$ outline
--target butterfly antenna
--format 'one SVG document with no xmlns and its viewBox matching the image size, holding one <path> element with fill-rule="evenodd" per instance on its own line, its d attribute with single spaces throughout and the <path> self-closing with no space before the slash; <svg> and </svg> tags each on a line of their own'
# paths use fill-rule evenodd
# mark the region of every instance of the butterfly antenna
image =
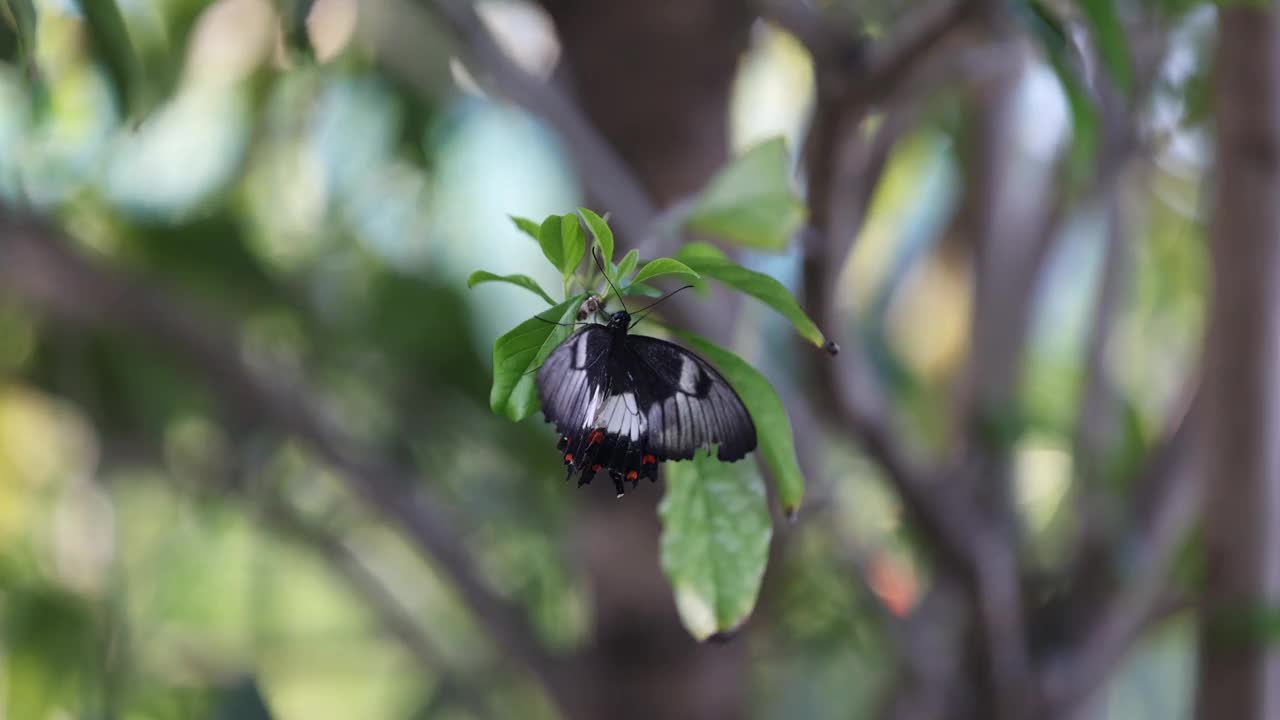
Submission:
<svg viewBox="0 0 1280 720">
<path fill-rule="evenodd" d="M 693 285 L 686 285 L 665 295 L 637 312 L 638 316 L 634 321 L 629 328 L 633 328 L 648 315 L 651 309 L 678 293 L 686 289 L 694 287 Z"/>
<path fill-rule="evenodd" d="M 592 253 L 598 267 L 606 281 L 617 297 L 625 312 L 626 307 L 621 294 L 609 278 L 608 274 L 605 270 L 598 251 L 594 247 Z"/>
</svg>

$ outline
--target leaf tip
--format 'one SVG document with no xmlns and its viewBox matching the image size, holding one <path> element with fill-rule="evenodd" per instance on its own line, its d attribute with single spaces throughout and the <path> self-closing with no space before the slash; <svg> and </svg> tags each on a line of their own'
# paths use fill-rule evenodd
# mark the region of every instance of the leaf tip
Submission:
<svg viewBox="0 0 1280 720">
<path fill-rule="evenodd" d="M 797 519 L 799 508 L 799 503 L 789 504 L 783 507 L 783 514 L 786 522 L 794 524 Z"/>
<path fill-rule="evenodd" d="M 723 645 L 728 643 L 735 639 L 741 629 L 746 623 L 750 616 L 748 615 L 733 626 L 716 632 L 708 636 L 705 641 L 708 644 L 714 644 Z"/>
</svg>

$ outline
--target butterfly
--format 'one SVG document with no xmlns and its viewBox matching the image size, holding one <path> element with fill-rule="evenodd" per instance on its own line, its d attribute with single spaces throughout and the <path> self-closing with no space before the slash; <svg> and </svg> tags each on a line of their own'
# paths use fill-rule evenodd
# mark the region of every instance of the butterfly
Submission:
<svg viewBox="0 0 1280 720">
<path fill-rule="evenodd" d="M 634 488 L 642 477 L 656 482 L 658 463 L 691 459 L 696 451 L 718 445 L 717 459 L 729 462 L 739 460 L 757 447 L 755 424 L 736 391 L 711 364 L 692 352 L 671 342 L 628 332 L 634 327 L 632 316 L 625 308 L 609 315 L 607 324 L 590 323 L 575 332 L 551 353 L 537 373 L 536 385 L 544 417 L 560 434 L 558 446 L 567 469 L 566 480 L 578 475 L 578 487 L 590 483 L 597 473 L 607 472 L 620 498 L 625 492 L 625 480 Z"/>
</svg>

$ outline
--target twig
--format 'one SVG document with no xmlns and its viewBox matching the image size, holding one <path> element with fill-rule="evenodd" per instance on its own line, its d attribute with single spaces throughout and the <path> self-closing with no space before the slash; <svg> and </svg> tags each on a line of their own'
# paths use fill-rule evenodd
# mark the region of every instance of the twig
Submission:
<svg viewBox="0 0 1280 720">
<path fill-rule="evenodd" d="M 460 46 L 465 64 L 481 82 L 487 82 L 498 93 L 542 119 L 561 136 L 581 177 L 604 204 L 612 222 L 622 234 L 636 242 L 650 233 L 658 213 L 650 197 L 631 170 L 567 94 L 554 84 L 534 78 L 513 62 L 497 43 L 469 0 L 417 0 L 446 26 Z"/>
<path fill-rule="evenodd" d="M 1204 478 L 1195 465 L 1192 451 L 1201 413 L 1197 380 L 1193 382 L 1171 418 L 1164 438 L 1152 453 L 1136 484 L 1143 495 L 1136 508 L 1132 525 L 1132 546 L 1126 557 L 1126 565 L 1134 571 L 1132 577 L 1087 617 L 1085 635 L 1068 652 L 1050 662 L 1040 674 L 1041 695 L 1051 716 L 1066 715 L 1075 705 L 1088 697 L 1147 625 L 1166 590 L 1169 565 L 1198 514 L 1204 489 Z"/>
<path fill-rule="evenodd" d="M 287 378 L 250 367 L 242 358 L 232 334 L 197 314 L 182 299 L 147 286 L 141 280 L 94 264 L 70 250 L 54 229 L 0 206 L 0 283 L 37 308 L 83 326 L 105 326 L 148 341 L 192 368 L 228 404 L 306 442 L 317 455 L 335 468 L 349 489 L 383 516 L 399 526 L 416 548 L 452 578 L 468 607 L 482 619 L 500 648 L 536 676 L 556 703 L 566 706 L 574 688 L 556 660 L 540 645 L 519 609 L 489 589 L 475 570 L 442 502 L 431 494 L 418 475 L 400 469 L 363 450 L 314 406 L 308 393 Z"/>
<path fill-rule="evenodd" d="M 871 107 L 918 67 L 934 47 L 967 17 L 973 3 L 960 2 L 930 6 L 905 23 L 902 33 L 868 52 L 863 75 L 851 78 L 843 57 L 814 57 L 819 89 L 818 102 L 806 149 L 811 230 L 806 242 L 804 268 L 806 304 L 820 325 L 836 333 L 845 323 L 836 309 L 833 285 L 863 218 L 865 207 L 841 208 L 836 198 L 868 198 L 878 180 L 888 148 L 872 153 L 858 146 L 856 130 Z M 867 368 L 865 357 L 852 344 L 836 361 L 815 358 L 816 396 L 825 408 L 839 417 L 861 441 L 867 454 L 878 463 L 903 502 L 904 509 L 933 552 L 955 576 L 963 578 L 993 648 L 1006 648 L 996 656 L 1014 659 L 995 664 L 1003 668 L 1025 666 L 1020 633 L 1008 637 L 1007 626 L 1021 622 L 1016 566 L 1010 549 L 993 536 L 968 495 L 951 482 L 934 482 L 933 474 L 915 466 L 895 440 L 883 395 Z M 917 643 L 905 642 L 912 634 L 909 621 L 898 645 L 909 675 L 934 665 L 930 654 L 918 655 Z M 1019 677 L 1021 673 L 1005 669 L 1001 676 Z M 846 178 L 863 185 L 852 191 Z"/>
</svg>

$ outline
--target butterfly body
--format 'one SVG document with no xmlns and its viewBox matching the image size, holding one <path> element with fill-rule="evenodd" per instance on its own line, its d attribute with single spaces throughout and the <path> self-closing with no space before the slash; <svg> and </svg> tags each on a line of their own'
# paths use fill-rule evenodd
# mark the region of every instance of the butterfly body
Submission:
<svg viewBox="0 0 1280 720">
<path fill-rule="evenodd" d="M 756 431 L 749 414 L 734 390 L 708 362 L 678 345 L 650 337 L 630 334 L 631 316 L 624 310 L 611 315 L 607 324 L 591 323 L 575 332 L 550 355 L 538 373 L 536 382 L 544 416 L 560 433 L 559 447 L 570 479 L 577 474 L 579 486 L 589 483 L 597 473 L 607 472 L 620 496 L 627 480 L 635 486 L 641 478 L 657 479 L 657 466 L 661 461 L 691 459 L 697 450 L 717 446 L 717 458 L 726 462 L 740 459 L 756 448 Z"/>
</svg>

